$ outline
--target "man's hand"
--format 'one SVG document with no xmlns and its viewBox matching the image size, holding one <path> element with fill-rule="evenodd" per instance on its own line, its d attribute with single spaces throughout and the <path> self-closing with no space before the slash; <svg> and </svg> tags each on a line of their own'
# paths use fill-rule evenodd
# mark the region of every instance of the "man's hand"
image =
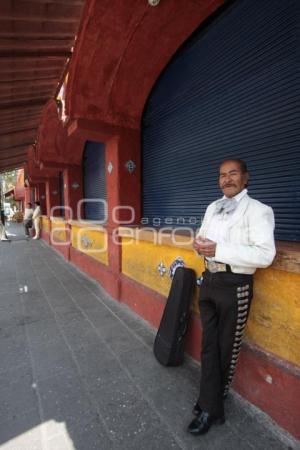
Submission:
<svg viewBox="0 0 300 450">
<path fill-rule="evenodd" d="M 199 254 L 208 257 L 214 257 L 215 255 L 216 248 L 216 244 L 215 242 L 208 239 L 204 239 L 200 237 L 199 237 L 194 240 L 193 246 L 194 248 L 198 253 Z"/>
</svg>

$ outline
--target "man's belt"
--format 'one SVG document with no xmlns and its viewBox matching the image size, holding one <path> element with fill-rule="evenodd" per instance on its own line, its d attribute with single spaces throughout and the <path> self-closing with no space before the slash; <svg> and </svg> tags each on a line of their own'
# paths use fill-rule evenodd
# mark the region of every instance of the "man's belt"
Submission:
<svg viewBox="0 0 300 450">
<path fill-rule="evenodd" d="M 223 272 L 231 272 L 231 270 L 230 266 L 224 263 L 216 262 L 218 261 L 213 261 L 205 259 L 205 261 L 204 259 L 206 269 L 212 273 Z"/>
</svg>

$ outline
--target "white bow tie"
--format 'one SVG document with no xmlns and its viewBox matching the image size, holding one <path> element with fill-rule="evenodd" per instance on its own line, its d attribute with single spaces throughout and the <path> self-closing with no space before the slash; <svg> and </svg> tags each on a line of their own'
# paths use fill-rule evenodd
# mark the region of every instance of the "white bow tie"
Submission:
<svg viewBox="0 0 300 450">
<path fill-rule="evenodd" d="M 232 212 L 237 208 L 238 204 L 237 200 L 234 198 L 226 198 L 219 200 L 216 202 L 215 209 L 215 213 L 219 214 L 223 212 L 227 213 L 227 214 Z"/>
</svg>

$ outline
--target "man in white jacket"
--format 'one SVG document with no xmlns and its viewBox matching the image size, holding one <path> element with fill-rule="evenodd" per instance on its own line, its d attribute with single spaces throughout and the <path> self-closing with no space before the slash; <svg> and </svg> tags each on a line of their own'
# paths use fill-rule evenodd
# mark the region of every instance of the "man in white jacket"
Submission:
<svg viewBox="0 0 300 450">
<path fill-rule="evenodd" d="M 30 236 L 29 229 L 32 228 L 32 219 L 34 211 L 32 207 L 32 205 L 30 202 L 27 204 L 27 208 L 25 208 L 24 215 L 23 224 L 25 229 L 25 233 L 26 237 L 28 237 Z"/>
<path fill-rule="evenodd" d="M 38 201 L 35 202 L 35 207 L 32 218 L 34 223 L 35 233 L 35 235 L 33 239 L 39 239 L 40 237 L 40 218 L 42 213 L 41 212 L 40 202 Z"/>
<path fill-rule="evenodd" d="M 219 184 L 224 196 L 208 206 L 203 222 L 194 242 L 194 248 L 198 254 L 204 257 L 206 269 L 201 280 L 199 305 L 202 325 L 201 379 L 199 397 L 194 407 L 193 413 L 197 417 L 189 424 L 188 431 L 196 436 L 206 433 L 213 424 L 225 423 L 223 403 L 234 375 L 253 294 L 253 274 L 257 268 L 264 268 L 270 265 L 275 257 L 274 230 L 274 214 L 270 207 L 248 196 L 247 191 L 249 176 L 245 162 L 236 158 L 223 161 L 220 167 Z"/>
</svg>

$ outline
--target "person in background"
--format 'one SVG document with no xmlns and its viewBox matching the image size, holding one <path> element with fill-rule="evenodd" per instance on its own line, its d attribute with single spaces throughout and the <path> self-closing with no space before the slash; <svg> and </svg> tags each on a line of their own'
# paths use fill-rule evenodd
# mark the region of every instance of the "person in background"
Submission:
<svg viewBox="0 0 300 450">
<path fill-rule="evenodd" d="M 202 274 L 199 303 L 202 327 L 201 378 L 199 398 L 194 406 L 193 412 L 196 417 L 188 426 L 188 431 L 195 436 L 206 433 L 212 425 L 224 423 L 224 402 L 234 375 L 253 294 L 253 275 L 257 268 L 267 268 L 272 262 L 276 253 L 274 241 L 274 217 L 272 208 L 248 196 L 247 191 L 249 176 L 246 163 L 239 159 L 229 159 L 222 162 L 219 174 L 219 186 L 225 196 L 210 204 L 206 211 L 203 222 L 194 242 L 194 250 L 204 258 L 206 271 Z"/>
<path fill-rule="evenodd" d="M 1 209 L 1 213 L 0 228 L 0 240 L 2 241 L 6 241 L 10 242 L 10 239 L 8 239 L 6 234 L 5 227 L 5 215 L 4 210 Z"/>
<path fill-rule="evenodd" d="M 5 225 L 6 218 L 5 213 L 5 212 L 2 208 L 1 210 L 1 222 L 4 227 Z"/>
<path fill-rule="evenodd" d="M 33 216 L 33 212 L 32 203 L 28 202 L 30 203 L 27 203 L 27 208 L 25 208 L 24 215 L 23 224 L 25 229 L 25 233 L 26 237 L 29 237 L 29 229 L 32 228 L 33 224 L 32 218 Z"/>
<path fill-rule="evenodd" d="M 35 207 L 32 218 L 33 220 L 35 231 L 35 235 L 33 239 L 39 239 L 40 237 L 40 218 L 42 214 L 39 200 L 35 202 Z"/>
</svg>

